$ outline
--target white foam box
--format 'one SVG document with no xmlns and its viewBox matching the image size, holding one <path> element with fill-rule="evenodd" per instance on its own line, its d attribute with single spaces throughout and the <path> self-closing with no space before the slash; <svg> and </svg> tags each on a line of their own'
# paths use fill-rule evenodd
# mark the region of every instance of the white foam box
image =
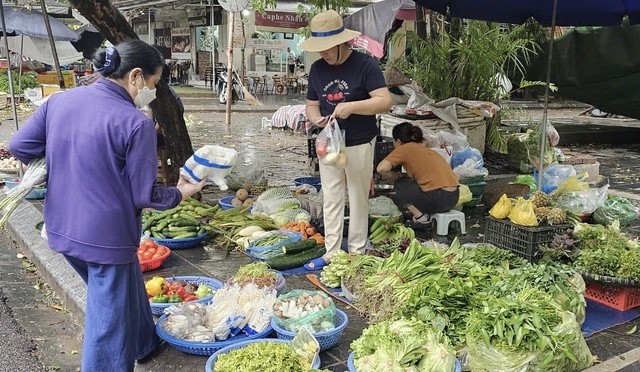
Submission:
<svg viewBox="0 0 640 372">
<path fill-rule="evenodd" d="M 24 95 L 25 99 L 30 101 L 32 102 L 37 101 L 43 98 L 43 92 L 41 87 L 36 87 L 38 88 L 32 88 L 24 89 Z"/>
</svg>

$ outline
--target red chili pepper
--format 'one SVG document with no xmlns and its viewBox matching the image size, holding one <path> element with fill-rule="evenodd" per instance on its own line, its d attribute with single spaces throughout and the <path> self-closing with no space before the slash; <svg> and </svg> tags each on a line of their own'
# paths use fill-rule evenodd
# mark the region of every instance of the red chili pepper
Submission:
<svg viewBox="0 0 640 372">
<path fill-rule="evenodd" d="M 184 287 L 180 286 L 179 287 L 175 289 L 176 294 L 177 294 L 182 298 L 184 299 L 185 297 L 189 295 L 189 294 Z"/>
</svg>

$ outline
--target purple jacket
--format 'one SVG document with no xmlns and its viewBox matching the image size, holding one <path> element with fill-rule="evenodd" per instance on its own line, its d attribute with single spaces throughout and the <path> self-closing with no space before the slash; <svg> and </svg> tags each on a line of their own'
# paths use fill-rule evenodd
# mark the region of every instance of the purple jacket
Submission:
<svg viewBox="0 0 640 372">
<path fill-rule="evenodd" d="M 146 208 L 167 209 L 175 206 L 182 200 L 178 188 L 157 186 L 156 133 L 153 122 L 134 106 L 132 99 L 123 87 L 105 78 L 91 85 L 72 89 L 66 92 L 55 94 L 32 115 L 24 126 L 11 139 L 9 149 L 14 156 L 25 164 L 45 154 L 48 177 L 44 213 L 49 244 L 55 251 L 93 263 L 104 264 L 126 264 L 134 261 L 141 234 L 141 209 Z"/>
</svg>

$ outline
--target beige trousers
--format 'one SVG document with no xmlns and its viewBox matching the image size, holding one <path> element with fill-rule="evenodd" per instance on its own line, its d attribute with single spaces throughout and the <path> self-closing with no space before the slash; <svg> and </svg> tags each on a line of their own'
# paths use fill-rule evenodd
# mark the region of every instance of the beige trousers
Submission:
<svg viewBox="0 0 640 372">
<path fill-rule="evenodd" d="M 348 160 L 346 168 L 341 169 L 320 163 L 320 172 L 323 196 L 323 217 L 325 233 L 325 245 L 327 252 L 324 258 L 328 263 L 332 256 L 340 250 L 343 234 L 344 225 L 345 191 L 348 191 L 349 208 L 350 212 L 349 217 L 348 246 L 350 253 L 363 253 L 367 241 L 368 225 L 370 183 L 373 175 L 373 162 L 375 139 L 370 142 L 362 145 L 347 147 L 346 152 Z"/>
</svg>

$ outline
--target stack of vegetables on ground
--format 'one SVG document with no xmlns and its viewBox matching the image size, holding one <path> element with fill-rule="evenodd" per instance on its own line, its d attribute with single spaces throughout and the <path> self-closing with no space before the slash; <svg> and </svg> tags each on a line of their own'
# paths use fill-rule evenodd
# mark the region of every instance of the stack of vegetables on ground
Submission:
<svg viewBox="0 0 640 372">
<path fill-rule="evenodd" d="M 386 239 L 407 239 L 411 240 L 415 238 L 415 233 L 413 229 L 404 225 L 403 223 L 397 222 L 395 217 L 380 217 L 376 218 L 370 229 L 369 239 L 374 246 L 382 242 Z"/>
<path fill-rule="evenodd" d="M 315 240 L 319 245 L 324 245 L 324 238 L 309 221 L 292 221 L 282 226 L 281 229 L 290 231 L 298 233 L 302 235 L 302 240 L 311 239 Z"/>
<path fill-rule="evenodd" d="M 337 288 L 341 286 L 341 279 L 349 268 L 351 262 L 352 256 L 341 250 L 334 254 L 331 259 L 330 264 L 325 266 L 322 271 L 320 277 L 321 282 L 326 286 L 330 288 Z"/>
<path fill-rule="evenodd" d="M 552 260 L 561 261 L 571 264 L 579 271 L 583 273 L 612 277 L 620 279 L 640 281 L 640 243 L 620 231 L 618 224 L 615 222 L 609 226 L 580 223 L 575 224 L 573 229 L 561 234 L 557 234 L 550 244 L 541 247 L 541 251 Z"/>
<path fill-rule="evenodd" d="M 260 288 L 252 283 L 241 287 L 237 284 L 227 285 L 216 291 L 210 304 L 206 305 L 199 303 L 189 302 L 164 311 L 170 313 L 162 324 L 163 329 L 174 337 L 187 341 L 202 342 L 214 342 L 218 340 L 226 340 L 237 335 L 241 332 L 251 335 L 265 331 L 269 326 L 271 319 L 273 305 L 276 299 L 276 291 L 268 288 Z"/>
<path fill-rule="evenodd" d="M 210 297 L 215 293 L 214 289 L 205 284 L 189 283 L 183 280 L 170 280 L 160 277 L 154 277 L 145 283 L 145 288 L 149 298 L 152 303 L 176 303 L 187 302 Z"/>
<path fill-rule="evenodd" d="M 270 270 L 267 264 L 263 262 L 256 262 L 250 264 L 244 265 L 239 268 L 234 276 L 228 280 L 229 284 L 237 283 L 238 285 L 243 286 L 252 283 L 256 284 L 259 288 L 275 288 L 278 278 L 276 273 Z"/>
<path fill-rule="evenodd" d="M 279 228 L 286 224 L 293 221 L 310 221 L 310 216 L 308 212 L 301 208 L 300 201 L 294 197 L 292 191 L 287 187 L 278 187 L 265 190 L 256 200 L 251 211 L 252 215 L 260 215 L 270 217 Z"/>
<path fill-rule="evenodd" d="M 203 234 L 208 230 L 202 222 L 203 219 L 210 218 L 215 215 L 219 208 L 210 206 L 191 198 L 182 201 L 177 207 L 160 212 L 151 210 L 142 211 L 142 230 L 145 235 L 161 239 L 171 239 L 192 238 Z"/>
<path fill-rule="evenodd" d="M 300 267 L 309 261 L 322 256 L 327 252 L 323 245 L 319 245 L 314 239 L 308 239 L 282 245 L 278 254 L 271 257 L 266 262 L 273 270 L 285 270 Z"/>
<path fill-rule="evenodd" d="M 280 327 L 288 331 L 297 332 L 304 327 L 315 333 L 330 330 L 336 327 L 335 320 L 336 308 L 331 298 L 322 292 L 318 291 L 311 291 L 295 290 L 283 295 L 279 296 L 273 307 L 276 324 Z"/>
<path fill-rule="evenodd" d="M 205 227 L 213 238 L 216 245 L 223 247 L 228 251 L 237 248 L 244 251 L 248 246 L 249 240 L 254 239 L 262 235 L 263 233 L 277 228 L 270 217 L 262 216 L 258 216 L 246 213 L 249 207 L 243 206 L 225 210 L 218 210 L 207 218 Z"/>
<path fill-rule="evenodd" d="M 455 351 L 450 345 L 446 337 L 437 332 L 428 324 L 418 320 L 401 318 L 394 321 L 384 321 L 367 327 L 358 339 L 352 342 L 351 347 L 355 355 L 354 364 L 358 371 L 407 371 L 411 370 L 420 371 L 454 372 L 456 364 Z"/>
<path fill-rule="evenodd" d="M 456 240 L 449 248 L 429 241 L 423 245 L 414 239 L 404 254 L 396 250 L 386 259 L 364 255 L 351 256 L 346 270 L 340 270 L 343 285 L 358 298 L 352 304 L 373 323 L 415 318 L 426 323 L 449 339 L 456 351 L 463 352 L 473 341 L 477 351 L 481 342 L 483 349 L 498 359 L 507 355 L 512 362 L 534 355 L 536 364 L 561 366 L 567 371 L 590 365 L 592 360 L 578 327 L 585 315 L 584 280 L 568 267 L 551 264 L 532 265 L 509 252 L 489 245 L 480 245 L 468 248 L 461 247 Z M 525 304 L 533 294 L 546 294 L 543 300 L 547 305 L 534 316 L 529 311 L 537 311 L 538 307 Z M 487 330 L 475 323 L 484 314 L 497 314 L 510 319 L 497 318 L 486 323 L 498 328 Z M 538 344 L 524 346 L 520 342 L 526 334 L 534 335 L 538 340 L 545 339 Z M 530 316 L 537 319 L 534 324 L 521 324 Z M 516 333 L 506 332 L 507 323 Z M 470 357 L 483 358 L 470 350 Z M 510 309 L 506 314 L 500 313 L 505 307 Z M 330 282 L 337 285 L 337 279 L 331 278 Z M 332 262 L 324 270 L 331 270 Z M 563 352 L 570 347 L 572 352 Z M 556 348 L 547 345 L 561 345 Z M 338 262 L 341 267 L 345 262 Z"/>
</svg>

